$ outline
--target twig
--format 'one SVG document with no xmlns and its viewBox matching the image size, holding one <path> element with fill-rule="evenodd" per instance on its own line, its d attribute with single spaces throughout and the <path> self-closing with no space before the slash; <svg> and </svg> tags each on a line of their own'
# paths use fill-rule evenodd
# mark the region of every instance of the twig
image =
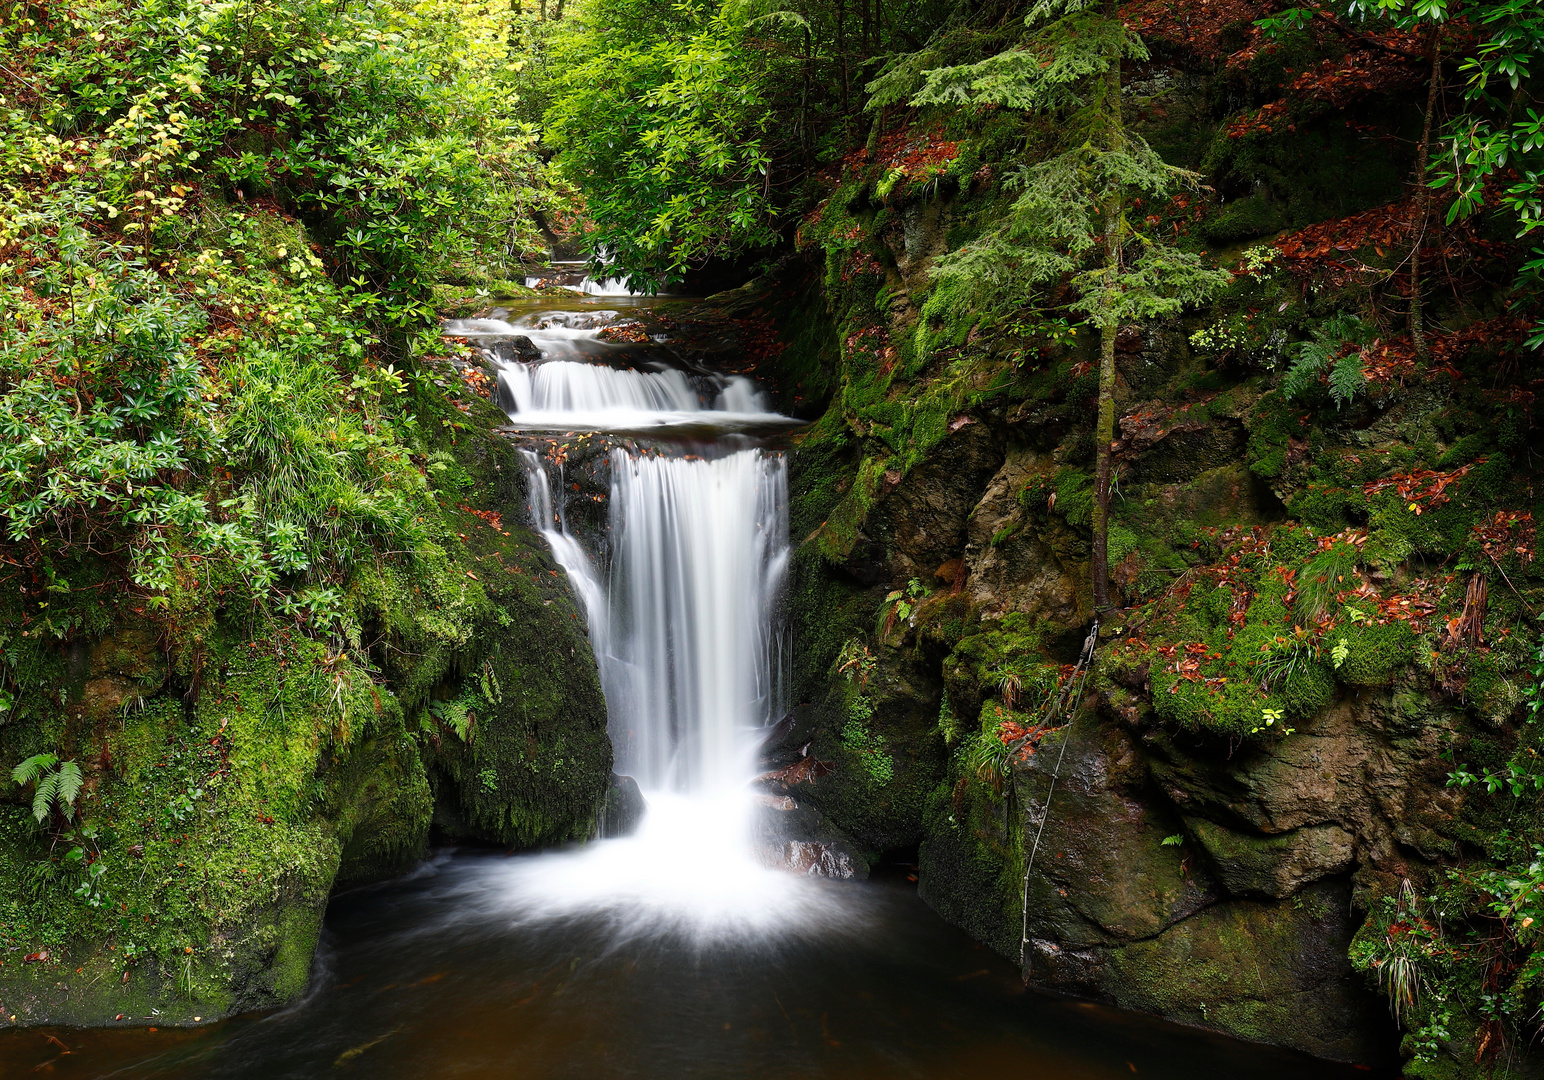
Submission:
<svg viewBox="0 0 1544 1080">
<path fill-rule="evenodd" d="M 1494 555 L 1486 553 L 1501 574 L 1503 578 L 1535 620 L 1539 618 L 1538 614 L 1534 611 L 1512 582 Z"/>
</svg>

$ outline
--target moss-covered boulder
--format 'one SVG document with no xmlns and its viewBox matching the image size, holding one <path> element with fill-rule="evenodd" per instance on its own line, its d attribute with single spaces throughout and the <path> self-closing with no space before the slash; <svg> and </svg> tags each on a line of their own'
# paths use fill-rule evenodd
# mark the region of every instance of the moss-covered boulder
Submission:
<svg viewBox="0 0 1544 1080">
<path fill-rule="evenodd" d="M 31 786 L 7 782 L 0 797 L 0 1004 L 15 1023 L 189 1022 L 286 1004 L 304 992 L 327 900 L 336 890 L 400 873 L 425 852 L 433 823 L 447 834 L 528 848 L 590 837 L 613 785 L 604 704 L 588 639 L 566 580 L 524 520 L 523 473 L 510 445 L 491 431 L 501 414 L 470 394 L 429 459 L 440 515 L 411 565 L 386 557 L 359 569 L 340 591 L 347 622 L 333 632 L 261 607 L 221 605 L 218 578 L 190 577 L 168 614 L 129 602 L 101 609 L 91 634 L 36 640 L 37 608 L 9 598 L 10 646 L 27 659 L 22 694 L 0 721 L 0 760 L 8 765 L 43 752 L 79 768 L 83 783 L 75 798 L 33 819 Z"/>
<path fill-rule="evenodd" d="M 941 913 L 1022 965 L 1033 982 L 1249 1038 L 1292 1046 L 1323 1057 L 1367 1063 L 1383 1063 L 1392 1052 L 1380 1005 L 1353 972 L 1345 954 L 1357 923 L 1348 906 L 1351 833 L 1332 825 L 1303 827 L 1272 839 L 1248 837 L 1200 819 L 1187 819 L 1153 786 L 1140 745 L 1091 709 L 1058 733 L 1013 756 L 1000 791 L 971 773 L 940 789 L 929 806 L 928 836 L 922 847 L 922 896 Z"/>
</svg>

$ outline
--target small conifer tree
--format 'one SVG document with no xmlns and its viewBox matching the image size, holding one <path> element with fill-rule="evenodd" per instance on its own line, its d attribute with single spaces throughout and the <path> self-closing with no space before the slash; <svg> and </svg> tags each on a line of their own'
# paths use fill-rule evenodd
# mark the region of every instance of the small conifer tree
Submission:
<svg viewBox="0 0 1544 1080">
<path fill-rule="evenodd" d="M 1195 175 L 1169 165 L 1122 120 L 1122 61 L 1149 56 L 1140 38 L 1122 23 L 1114 0 L 1039 0 L 1026 16 L 1026 35 L 1013 47 L 977 63 L 935 68 L 921 73 L 922 85 L 910 98 L 912 105 L 986 104 L 1055 113 L 1065 137 L 1059 151 L 1044 161 L 1023 165 L 1008 179 L 1020 194 L 1000 224 L 983 237 L 940 259 L 933 270 L 939 291 L 955 304 L 990 309 L 1007 296 L 1023 301 L 1047 283 L 1069 278 L 1078 293 L 1070 308 L 1085 315 L 1101 334 L 1092 580 L 1095 610 L 1109 609 L 1108 516 L 1114 431 L 1115 342 L 1120 326 L 1139 320 L 1168 316 L 1208 296 L 1231 280 L 1227 271 L 1205 267 L 1201 259 L 1135 227 L 1125 212 L 1134 197 L 1162 198 L 1195 181 Z"/>
</svg>

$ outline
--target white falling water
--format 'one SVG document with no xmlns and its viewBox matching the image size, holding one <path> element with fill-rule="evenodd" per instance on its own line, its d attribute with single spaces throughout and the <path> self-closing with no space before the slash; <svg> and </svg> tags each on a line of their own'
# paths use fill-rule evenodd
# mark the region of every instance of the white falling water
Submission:
<svg viewBox="0 0 1544 1080">
<path fill-rule="evenodd" d="M 555 505 L 547 475 L 539 456 L 531 450 L 521 449 L 520 454 L 524 463 L 528 487 L 529 510 L 533 524 L 545 539 L 579 597 L 591 632 L 592 645 L 598 660 L 607 654 L 606 631 L 609 623 L 606 592 L 590 558 L 578 540 L 569 532 L 562 495 L 565 490 L 560 467 L 558 474 L 559 501 Z"/>
<path fill-rule="evenodd" d="M 641 371 L 580 362 L 554 361 L 502 363 L 499 372 L 499 396 L 515 427 L 536 430 L 628 431 L 706 422 L 714 426 L 737 426 L 786 423 L 786 418 L 769 410 L 754 383 L 741 376 L 718 377 L 700 392 L 684 372 L 674 367 L 656 371 Z M 713 395 L 713 405 L 704 404 L 704 396 Z"/>
<path fill-rule="evenodd" d="M 786 427 L 790 419 L 771 410 L 756 384 L 743 376 L 694 375 L 657 361 L 647 370 L 616 366 L 606 360 L 636 353 L 637 343 L 614 343 L 598 336 L 618 316 L 617 311 L 547 311 L 513 323 L 498 319 L 453 320 L 445 323 L 445 333 L 494 345 L 499 338 L 526 337 L 541 353 L 540 361 L 497 359 L 500 401 L 516 427 L 530 430 L 653 431 L 678 426 L 732 430 Z"/>
<path fill-rule="evenodd" d="M 703 795 L 742 789 L 752 767 L 758 731 L 782 715 L 777 682 L 774 616 L 788 558 L 786 459 L 751 448 L 715 458 L 638 455 L 619 449 L 611 452 L 610 568 L 605 576 L 568 527 L 562 504 L 560 472 L 557 503 L 539 455 L 523 449 L 533 518 L 583 603 L 606 697 L 618 771 L 634 776 L 647 791 Z"/>
<path fill-rule="evenodd" d="M 635 456 L 618 449 L 612 453 L 610 617 L 607 685 L 615 688 L 612 731 L 620 764 L 646 787 L 700 794 L 743 786 L 751 766 L 754 732 L 780 716 L 774 683 L 773 615 L 787 557 L 787 483 L 784 457 L 746 449 L 716 459 Z"/>
<path fill-rule="evenodd" d="M 570 413 L 619 410 L 650 411 L 694 411 L 701 408 L 699 396 L 682 371 L 640 372 L 565 361 L 537 364 L 519 363 L 508 365 L 501 371 L 502 382 L 515 413 Z"/>
</svg>

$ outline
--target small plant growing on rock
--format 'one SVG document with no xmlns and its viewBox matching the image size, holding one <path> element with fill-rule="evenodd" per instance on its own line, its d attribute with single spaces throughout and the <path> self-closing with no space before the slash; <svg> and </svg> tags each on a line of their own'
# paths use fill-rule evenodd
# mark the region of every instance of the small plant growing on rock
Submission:
<svg viewBox="0 0 1544 1080">
<path fill-rule="evenodd" d="M 981 732 L 968 749 L 966 757 L 966 768 L 983 783 L 988 785 L 999 795 L 1008 774 L 1009 748 L 996 731 Z"/>
<path fill-rule="evenodd" d="M 1341 668 L 1350 654 L 1350 649 L 1348 641 L 1345 637 L 1341 637 L 1331 650 L 1332 665 L 1337 670 Z"/>
<path fill-rule="evenodd" d="M 1359 582 L 1355 572 L 1360 553 L 1352 543 L 1334 542 L 1309 561 L 1298 576 L 1299 586 L 1294 610 L 1300 624 L 1314 620 L 1333 607 L 1337 593 L 1354 588 Z"/>
<path fill-rule="evenodd" d="M 1403 882 L 1396 897 L 1385 897 L 1351 950 L 1353 965 L 1373 973 L 1388 997 L 1395 1024 L 1401 1024 L 1411 1008 L 1418 1004 L 1427 981 L 1426 968 L 1440 951 L 1439 935 L 1421 910 L 1409 880 Z"/>
<path fill-rule="evenodd" d="M 40 825 L 52 812 L 67 822 L 74 814 L 74 805 L 84 782 L 80 765 L 74 761 L 60 762 L 56 754 L 42 753 L 28 758 L 14 767 L 10 776 L 18 785 L 35 784 L 32 813 Z"/>
<path fill-rule="evenodd" d="M 1204 327 L 1190 335 L 1190 343 L 1198 349 L 1211 352 L 1224 353 L 1244 347 L 1247 343 L 1244 337 L 1228 326 L 1220 323 Z"/>
<path fill-rule="evenodd" d="M 1282 395 L 1289 400 L 1303 397 L 1327 375 L 1329 392 L 1338 409 L 1347 404 L 1367 387 L 1360 346 L 1368 340 L 1368 327 L 1355 315 L 1339 314 L 1314 329 L 1314 338 L 1299 345 L 1299 354 L 1281 385 Z"/>
<path fill-rule="evenodd" d="M 855 638 L 845 642 L 836 659 L 836 670 L 844 676 L 849 683 L 855 683 L 860 686 L 866 686 L 870 677 L 877 667 L 877 661 L 869 647 L 861 641 Z"/>
<path fill-rule="evenodd" d="M 907 622 L 921 600 L 929 596 L 931 592 L 919 579 L 912 578 L 904 588 L 892 591 L 886 597 L 880 609 L 880 637 L 887 637 L 897 624 Z"/>
<path fill-rule="evenodd" d="M 1250 274 L 1258 275 L 1265 271 L 1273 265 L 1279 252 L 1274 246 L 1267 244 L 1260 244 L 1247 249 L 1243 254 L 1241 265 L 1243 271 Z"/>
<path fill-rule="evenodd" d="M 1525 694 L 1525 701 L 1527 709 L 1526 720 L 1531 723 L 1544 716 L 1544 634 L 1541 634 L 1535 653 L 1531 674 L 1532 682 Z"/>
<path fill-rule="evenodd" d="M 1274 726 L 1285 717 L 1285 710 L 1281 708 L 1273 708 L 1267 707 L 1261 709 L 1261 718 L 1260 723 L 1251 729 L 1251 734 L 1257 734 Z M 1291 735 L 1294 729 L 1284 726 L 1280 731 L 1283 736 Z"/>
</svg>

